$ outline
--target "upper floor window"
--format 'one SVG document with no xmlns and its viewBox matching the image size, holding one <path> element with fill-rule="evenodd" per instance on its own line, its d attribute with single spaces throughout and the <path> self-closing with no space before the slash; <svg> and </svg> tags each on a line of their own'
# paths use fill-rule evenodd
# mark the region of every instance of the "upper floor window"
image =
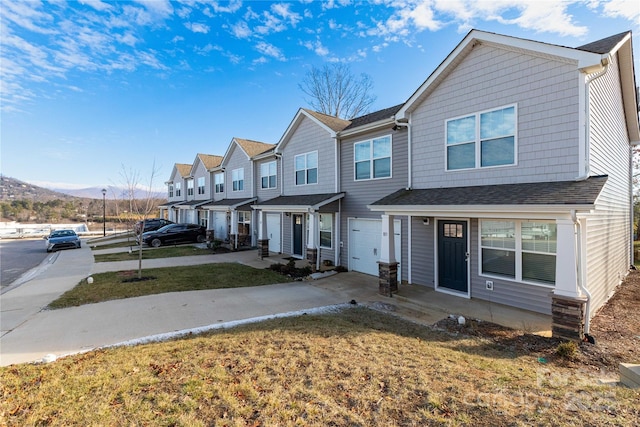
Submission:
<svg viewBox="0 0 640 427">
<path fill-rule="evenodd" d="M 181 195 L 181 183 L 179 182 L 177 183 L 175 183 L 175 193 L 176 197 L 182 196 Z"/>
<path fill-rule="evenodd" d="M 215 184 L 215 193 L 220 193 L 224 192 L 224 173 L 217 173 L 219 174 L 215 174 L 214 180 Z"/>
<path fill-rule="evenodd" d="M 197 195 L 198 193 L 200 195 L 205 194 L 205 177 L 198 177 L 197 182 Z"/>
<path fill-rule="evenodd" d="M 317 184 L 318 180 L 318 151 L 308 153 L 295 156 L 295 185 Z"/>
<path fill-rule="evenodd" d="M 261 164 L 261 186 L 263 189 L 272 188 L 276 188 L 277 179 L 276 178 L 276 161 Z"/>
<path fill-rule="evenodd" d="M 354 144 L 354 168 L 356 180 L 364 180 L 382 178 L 387 178 L 391 176 L 391 136 L 385 136 Z"/>
<path fill-rule="evenodd" d="M 244 170 L 243 168 L 239 168 L 232 171 L 232 191 L 243 191 L 244 187 Z"/>
<path fill-rule="evenodd" d="M 174 185 L 172 184 L 168 184 L 168 197 L 171 198 L 174 196 Z"/>
<path fill-rule="evenodd" d="M 193 179 L 191 179 L 187 181 L 187 195 L 189 196 L 193 196 L 194 194 L 194 183 Z"/>
<path fill-rule="evenodd" d="M 515 164 L 516 142 L 516 109 L 515 105 L 449 120 L 446 123 L 446 170 L 468 169 L 497 166 L 510 165 Z"/>
<path fill-rule="evenodd" d="M 530 221 L 481 220 L 480 235 L 481 259 L 480 266 L 482 274 L 503 277 L 519 281 L 538 283 L 548 285 L 555 285 L 557 230 L 555 222 Z"/>
</svg>

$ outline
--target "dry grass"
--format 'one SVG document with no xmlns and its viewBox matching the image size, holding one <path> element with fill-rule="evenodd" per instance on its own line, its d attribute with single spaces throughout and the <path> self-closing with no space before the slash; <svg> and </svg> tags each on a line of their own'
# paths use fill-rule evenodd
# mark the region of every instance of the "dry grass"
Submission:
<svg viewBox="0 0 640 427">
<path fill-rule="evenodd" d="M 0 425 L 18 426 L 33 425 L 298 426 L 422 426 L 426 425 L 513 426 L 547 425 L 574 426 L 634 425 L 640 417 L 640 391 L 597 384 L 594 377 L 557 364 L 540 364 L 534 354 L 521 353 L 482 338 L 448 334 L 367 309 L 353 308 L 340 313 L 275 320 L 187 339 L 128 348 L 108 349 L 67 358 L 48 365 L 20 365 L 0 369 Z"/>
<path fill-rule="evenodd" d="M 142 259 L 153 259 L 177 257 L 184 256 L 207 255 L 211 255 L 214 253 L 211 249 L 198 247 L 191 244 L 186 245 L 172 246 L 157 248 L 152 248 L 144 247 L 142 253 Z M 134 246 L 130 252 L 126 251 L 107 254 L 98 254 L 94 255 L 94 262 L 137 261 L 139 258 L 139 246 Z"/>
</svg>

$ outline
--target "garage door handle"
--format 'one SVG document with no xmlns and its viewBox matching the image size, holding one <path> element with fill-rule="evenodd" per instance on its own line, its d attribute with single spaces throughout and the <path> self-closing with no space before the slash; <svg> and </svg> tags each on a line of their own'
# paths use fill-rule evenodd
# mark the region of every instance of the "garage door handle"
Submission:
<svg viewBox="0 0 640 427">
<path fill-rule="evenodd" d="M 359 260 L 361 259 L 357 257 L 352 257 L 352 259 Z"/>
</svg>

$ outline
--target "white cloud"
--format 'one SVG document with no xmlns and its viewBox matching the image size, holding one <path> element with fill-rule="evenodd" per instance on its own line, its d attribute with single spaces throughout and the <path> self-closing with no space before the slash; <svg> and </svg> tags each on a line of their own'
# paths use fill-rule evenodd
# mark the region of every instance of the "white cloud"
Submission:
<svg viewBox="0 0 640 427">
<path fill-rule="evenodd" d="M 234 13 L 239 10 L 242 6 L 242 0 L 233 0 L 229 1 L 221 2 L 215 1 L 211 3 L 213 8 L 216 13 Z M 221 7 L 220 3 L 224 3 L 225 5 Z"/>
<path fill-rule="evenodd" d="M 103 11 L 110 10 L 113 8 L 110 4 L 103 2 L 99 0 L 80 0 L 81 5 L 82 4 L 86 4 L 90 6 L 99 11 Z"/>
<path fill-rule="evenodd" d="M 173 6 L 169 0 L 133 0 L 142 5 L 150 12 L 155 15 L 163 17 L 167 17 L 173 14 Z"/>
<path fill-rule="evenodd" d="M 272 57 L 280 61 L 285 61 L 286 59 L 281 50 L 277 47 L 271 44 L 264 42 L 259 42 L 255 47 L 261 54 Z"/>
<path fill-rule="evenodd" d="M 185 23 L 185 27 L 191 30 L 192 32 L 197 33 L 201 33 L 206 34 L 210 31 L 210 27 L 204 24 L 198 23 Z"/>
<path fill-rule="evenodd" d="M 329 53 L 329 49 L 323 45 L 321 41 L 319 40 L 315 40 L 317 41 L 308 41 L 301 43 L 304 47 L 318 55 L 323 57 L 328 55 Z"/>
<path fill-rule="evenodd" d="M 289 21 L 291 25 L 295 27 L 298 22 L 302 19 L 300 15 L 296 13 L 290 11 L 290 3 L 276 3 L 271 6 L 271 9 L 274 14 L 281 16 L 284 20 Z"/>
<path fill-rule="evenodd" d="M 640 6 L 636 0 L 612 0 L 605 3 L 603 7 L 603 11 L 606 16 L 617 18 L 623 18 L 633 22 L 636 26 L 640 25 Z"/>
<path fill-rule="evenodd" d="M 250 37 L 252 33 L 252 32 L 247 23 L 243 21 L 240 21 L 235 24 L 231 26 L 231 31 L 234 36 L 240 39 L 245 39 Z"/>
</svg>

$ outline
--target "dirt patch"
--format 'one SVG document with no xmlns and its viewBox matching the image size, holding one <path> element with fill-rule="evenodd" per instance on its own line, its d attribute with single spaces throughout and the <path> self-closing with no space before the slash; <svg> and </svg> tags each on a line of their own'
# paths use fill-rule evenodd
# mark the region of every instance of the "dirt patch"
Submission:
<svg viewBox="0 0 640 427">
<path fill-rule="evenodd" d="M 595 343 L 583 342 L 578 344 L 575 352 L 568 356 L 558 350 L 563 340 L 530 334 L 491 323 L 477 320 L 467 320 L 463 326 L 459 324 L 457 318 L 448 318 L 436 323 L 435 327 L 454 333 L 482 337 L 517 354 L 528 354 L 537 356 L 541 363 L 553 363 L 590 369 L 594 371 L 617 371 L 619 363 L 640 363 L 640 272 L 633 270 L 619 287 L 613 297 L 602 307 L 591 321 L 590 333 L 595 339 Z"/>
</svg>

